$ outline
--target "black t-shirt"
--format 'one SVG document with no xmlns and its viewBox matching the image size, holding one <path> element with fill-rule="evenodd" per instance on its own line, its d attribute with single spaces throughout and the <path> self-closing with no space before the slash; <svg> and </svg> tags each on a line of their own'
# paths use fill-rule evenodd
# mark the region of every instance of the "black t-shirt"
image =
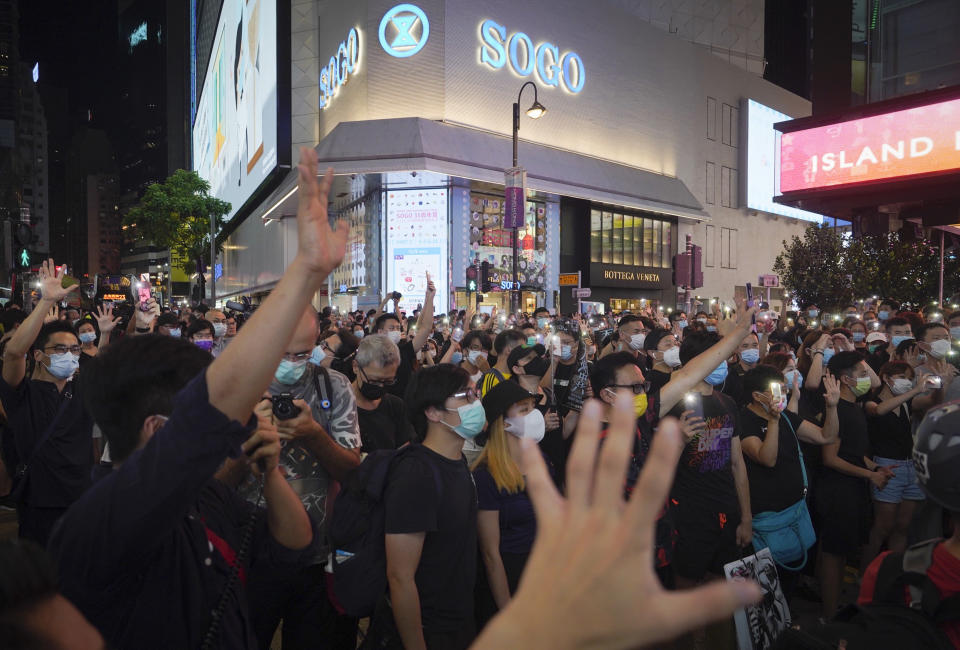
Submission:
<svg viewBox="0 0 960 650">
<path fill-rule="evenodd" d="M 473 471 L 473 475 L 476 485 L 479 510 L 498 511 L 499 515 L 500 541 L 499 549 L 502 553 L 521 554 L 529 554 L 536 534 L 536 519 L 532 503 L 525 489 L 513 494 L 498 488 L 487 466 L 483 464 Z"/>
<path fill-rule="evenodd" d="M 909 414 L 910 400 L 888 413 L 873 417 L 867 416 L 869 440 L 873 455 L 880 457 L 898 460 L 904 460 L 912 458 L 913 444 L 912 429 Z"/>
<path fill-rule="evenodd" d="M 837 409 L 838 413 L 840 446 L 838 452 L 838 457 L 858 467 L 865 468 L 864 456 L 871 456 L 866 414 L 859 404 L 840 399 Z M 824 466 L 823 471 L 825 477 L 835 478 L 839 477 L 854 482 L 861 482 L 862 479 L 844 474 Z"/>
<path fill-rule="evenodd" d="M 385 493 L 385 533 L 390 534 L 426 533 L 419 564 L 415 577 L 420 603 L 423 626 L 439 630 L 456 630 L 473 617 L 473 595 L 477 556 L 477 496 L 475 486 L 465 459 L 451 460 L 418 443 L 398 461 L 391 471 Z"/>
<path fill-rule="evenodd" d="M 728 363 L 728 374 L 721 388 L 721 392 L 733 399 L 737 406 L 741 407 L 745 405 L 743 393 L 743 384 L 742 379 L 743 371 L 739 363 L 740 362 Z"/>
<path fill-rule="evenodd" d="M 678 467 L 673 489 L 676 500 L 682 505 L 689 505 L 730 515 L 740 512 L 731 465 L 732 439 L 740 429 L 738 408 L 730 397 L 714 390 L 711 395 L 704 395 L 702 400 L 706 431 L 696 436 L 684 447 Z M 671 410 L 671 414 L 679 418 L 686 408 L 682 402 Z"/>
<path fill-rule="evenodd" d="M 378 450 L 391 449 L 396 449 L 406 443 L 414 440 L 414 432 L 411 424 L 407 416 L 403 400 L 393 395 L 386 393 L 377 408 L 372 410 L 357 407 L 358 422 L 362 441 L 361 452 L 368 453 Z"/>
<path fill-rule="evenodd" d="M 387 388 L 387 392 L 400 398 L 404 398 L 407 386 L 414 369 L 414 365 L 416 361 L 416 352 L 410 340 L 402 340 L 398 345 L 401 361 L 396 376 L 396 384 Z"/>
<path fill-rule="evenodd" d="M 803 421 L 801 417 L 786 410 L 781 415 L 778 430 L 778 449 L 775 467 L 769 467 L 753 461 L 747 453 L 743 454 L 748 475 L 751 498 L 751 508 L 754 514 L 780 511 L 794 504 L 803 497 L 803 478 L 797 441 L 795 434 Z M 740 414 L 741 428 L 739 434 L 741 441 L 754 436 L 765 442 L 768 429 L 768 421 L 747 408 L 743 408 Z"/>
<path fill-rule="evenodd" d="M 650 384 L 650 392 L 657 392 L 671 380 L 671 373 L 667 373 L 654 369 L 653 369 L 645 374 L 645 378 Z"/>
<path fill-rule="evenodd" d="M 554 477 L 558 487 L 562 489 L 565 482 L 565 472 L 567 459 L 574 436 L 563 439 L 562 424 L 558 428 L 545 431 L 544 438 L 540 441 L 539 446 L 554 470 Z M 544 415 L 549 411 L 557 412 L 557 408 L 552 403 L 547 393 L 541 395 L 536 408 Z"/>
<path fill-rule="evenodd" d="M 879 374 L 881 367 L 891 360 L 886 348 L 885 346 L 878 349 L 867 357 L 867 363 L 875 372 Z"/>
</svg>

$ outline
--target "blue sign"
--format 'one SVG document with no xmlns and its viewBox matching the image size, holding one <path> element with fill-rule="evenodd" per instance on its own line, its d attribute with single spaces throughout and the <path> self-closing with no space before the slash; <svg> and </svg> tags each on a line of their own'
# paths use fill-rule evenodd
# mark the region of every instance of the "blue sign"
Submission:
<svg viewBox="0 0 960 650">
<path fill-rule="evenodd" d="M 223 275 L 223 267 L 222 263 L 217 263 L 214 267 L 214 276 L 215 280 L 221 279 Z"/>
<path fill-rule="evenodd" d="M 504 280 L 500 280 L 500 286 L 501 290 L 508 291 L 516 289 L 516 290 L 520 290 L 520 283 L 512 281 Z"/>
<path fill-rule="evenodd" d="M 391 56 L 399 58 L 404 58 L 412 56 L 419 52 L 425 45 L 429 36 L 429 21 L 425 13 L 417 6 L 410 4 L 400 4 L 389 10 L 383 17 L 379 26 L 379 41 L 385 52 Z"/>
<path fill-rule="evenodd" d="M 345 41 L 341 42 L 338 48 L 336 56 L 330 58 L 328 64 L 320 70 L 319 91 L 319 105 L 321 109 L 326 108 L 339 89 L 349 81 L 350 75 L 359 71 L 361 47 L 359 33 L 356 28 L 351 28 Z"/>
<path fill-rule="evenodd" d="M 480 37 L 482 42 L 480 52 L 480 61 L 494 69 L 501 69 L 509 62 L 510 67 L 519 77 L 527 77 L 534 73 L 543 85 L 555 87 L 562 85 L 569 93 L 577 94 L 583 89 L 585 82 L 585 68 L 582 60 L 576 52 L 568 51 L 561 56 L 559 48 L 552 43 L 544 42 L 535 47 L 532 39 L 523 32 L 515 32 L 508 37 L 506 27 L 488 18 L 480 24 Z"/>
</svg>

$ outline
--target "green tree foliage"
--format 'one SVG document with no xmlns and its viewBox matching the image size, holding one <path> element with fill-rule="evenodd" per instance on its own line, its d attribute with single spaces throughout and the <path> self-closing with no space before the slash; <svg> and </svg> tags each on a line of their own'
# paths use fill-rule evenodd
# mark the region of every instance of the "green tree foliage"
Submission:
<svg viewBox="0 0 960 650">
<path fill-rule="evenodd" d="M 180 268 L 190 275 L 195 272 L 197 262 L 203 260 L 210 250 L 210 219 L 215 220 L 215 225 L 219 229 L 223 217 L 232 209 L 230 204 L 209 195 L 210 185 L 195 172 L 180 169 L 176 171 L 162 183 L 151 184 L 138 204 L 129 210 L 124 219 L 124 224 L 138 240 L 151 242 L 157 246 L 170 249 L 174 256 L 184 261 Z"/>
<path fill-rule="evenodd" d="M 773 269 L 780 277 L 781 283 L 801 305 L 815 304 L 824 310 L 837 308 L 849 304 L 854 298 L 854 290 L 848 277 L 848 257 L 843 235 L 833 228 L 811 225 L 804 233 L 803 238 L 795 235 L 790 242 L 783 241 L 784 252 L 777 256 Z"/>
</svg>

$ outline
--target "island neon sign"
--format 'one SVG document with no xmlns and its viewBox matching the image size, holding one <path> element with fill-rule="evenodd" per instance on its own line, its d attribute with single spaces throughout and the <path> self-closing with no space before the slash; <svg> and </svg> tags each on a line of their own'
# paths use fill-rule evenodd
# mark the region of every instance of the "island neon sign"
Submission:
<svg viewBox="0 0 960 650">
<path fill-rule="evenodd" d="M 341 87 L 349 81 L 350 76 L 358 73 L 360 65 L 360 55 L 361 49 L 359 30 L 352 27 L 348 34 L 347 39 L 339 44 L 336 55 L 330 58 L 326 66 L 320 70 L 319 89 L 319 105 L 321 109 L 327 108 Z"/>
<path fill-rule="evenodd" d="M 488 18 L 480 24 L 480 62 L 496 70 L 502 69 L 508 64 L 514 73 L 521 77 L 527 77 L 535 73 L 541 84 L 548 87 L 558 87 L 562 85 L 569 93 L 577 94 L 583 89 L 586 77 L 583 61 L 576 52 L 568 51 L 561 55 L 559 47 L 549 42 L 543 42 L 535 46 L 533 41 L 526 33 L 518 31 L 508 35 L 506 27 Z"/>
<path fill-rule="evenodd" d="M 933 104 L 783 134 L 780 143 L 780 191 L 784 193 L 834 187 L 857 183 L 960 170 L 960 98 Z"/>
</svg>

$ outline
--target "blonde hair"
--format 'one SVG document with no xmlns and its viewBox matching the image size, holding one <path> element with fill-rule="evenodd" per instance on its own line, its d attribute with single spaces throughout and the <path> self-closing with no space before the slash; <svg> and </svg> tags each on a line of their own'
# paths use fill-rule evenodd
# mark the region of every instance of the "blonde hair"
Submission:
<svg viewBox="0 0 960 650">
<path fill-rule="evenodd" d="M 511 454 L 508 446 L 506 436 L 510 435 L 504 430 L 504 419 L 502 415 L 490 424 L 488 430 L 488 439 L 481 454 L 470 468 L 475 470 L 482 465 L 486 465 L 487 470 L 493 478 L 497 488 L 511 494 L 517 494 L 525 489 L 525 481 L 521 471 Z"/>
</svg>

